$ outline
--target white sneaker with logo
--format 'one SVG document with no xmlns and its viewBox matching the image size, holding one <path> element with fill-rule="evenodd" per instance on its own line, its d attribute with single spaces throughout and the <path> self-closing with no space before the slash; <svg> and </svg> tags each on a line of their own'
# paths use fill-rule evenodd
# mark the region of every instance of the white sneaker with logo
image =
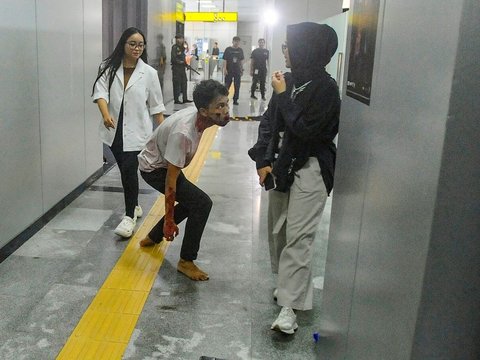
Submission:
<svg viewBox="0 0 480 360">
<path fill-rule="evenodd" d="M 116 228 L 114 231 L 114 233 L 122 237 L 127 238 L 131 237 L 133 233 L 136 222 L 135 220 L 127 216 L 124 216 L 124 217 L 120 223 Z"/>
<path fill-rule="evenodd" d="M 293 334 L 298 327 L 298 325 L 296 322 L 296 315 L 292 308 L 286 307 L 282 307 L 281 311 L 277 318 L 273 323 L 271 327 L 272 330 L 276 330 L 288 334 Z"/>
<path fill-rule="evenodd" d="M 142 217 L 143 213 L 143 211 L 140 205 L 137 205 L 135 208 L 134 213 L 134 217 L 135 219 L 138 218 Z"/>
</svg>

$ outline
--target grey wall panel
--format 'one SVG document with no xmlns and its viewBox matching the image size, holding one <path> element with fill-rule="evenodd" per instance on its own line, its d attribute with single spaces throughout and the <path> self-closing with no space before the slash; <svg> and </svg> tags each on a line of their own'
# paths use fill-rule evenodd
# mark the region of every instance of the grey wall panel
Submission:
<svg viewBox="0 0 480 360">
<path fill-rule="evenodd" d="M 75 0 L 50 0 L 46 1 L 37 1 L 37 14 L 39 61 L 38 70 L 39 74 L 40 114 L 42 148 L 44 210 L 46 211 L 85 180 L 85 174 L 84 99 L 83 36 L 83 3 Z"/>
<path fill-rule="evenodd" d="M 33 223 L 56 203 L 73 190 L 102 165 L 101 150 L 96 128 L 98 123 L 86 122 L 85 108 L 87 96 L 90 107 L 89 91 L 85 85 L 87 79 L 95 75 L 101 51 L 101 12 L 95 0 L 85 0 L 85 24 L 83 2 L 71 1 L 55 1 L 13 0 L 0 2 L 0 22 L 2 30 L 0 45 L 6 50 L 0 56 L 0 69 L 2 73 L 2 84 L 0 88 L 0 159 L 2 168 L 0 194 L 1 204 L 9 204 L 0 209 L 0 248 Z M 89 107 L 91 117 L 95 110 Z"/>
<path fill-rule="evenodd" d="M 480 354 L 480 253 L 480 124 L 479 120 L 480 106 L 479 98 L 480 50 L 480 3 L 476 0 L 468 0 L 464 4 L 448 120 L 447 121 L 442 163 L 428 259 L 426 266 L 422 296 L 411 359 L 480 359 Z"/>
<path fill-rule="evenodd" d="M 97 74 L 99 65 L 102 59 L 102 7 L 101 2 L 94 0 L 84 0 L 84 76 L 85 132 L 85 149 L 86 167 L 85 178 L 91 175 L 102 166 L 103 152 L 102 144 L 98 134 L 98 128 L 101 118 L 97 105 L 92 102 L 91 96 L 92 86 Z"/>
<path fill-rule="evenodd" d="M 0 49 L 0 71 L 1 75 L 0 92 L 0 199 L 1 205 L 0 210 L 0 248 L 17 235 L 42 214 L 41 170 L 39 124 L 38 91 L 35 0 L 1 0 L 0 5 Z"/>
<path fill-rule="evenodd" d="M 430 240 L 440 167 L 456 52 L 461 5 L 462 1 L 427 1 L 419 3 L 410 1 L 381 1 L 373 79 L 372 100 L 369 107 L 344 95 L 338 144 L 338 154 L 322 313 L 322 326 L 333 329 L 335 335 L 327 343 L 325 357 L 339 359 L 409 359 L 423 282 L 423 273 Z"/>
<path fill-rule="evenodd" d="M 376 359 L 409 359 L 417 313 L 411 309 L 417 309 L 419 305 L 425 263 L 431 231 L 445 130 L 457 44 L 460 11 L 462 1 L 424 1 L 419 4 L 416 0 L 404 1 L 386 1 L 383 31 L 380 23 L 379 30 L 380 42 L 377 48 L 371 106 L 367 117 L 361 119 L 371 125 L 371 158 L 368 164 L 368 184 L 366 188 L 352 310 L 347 357 L 354 359 L 372 359 L 372 349 Z"/>
<path fill-rule="evenodd" d="M 365 190 L 368 183 L 368 165 L 371 154 L 370 144 L 371 138 L 369 123 L 359 121 L 367 109 L 360 103 L 348 97 L 344 97 L 342 108 L 342 114 L 337 159 L 330 226 L 330 231 L 327 256 L 322 304 L 322 318 L 318 319 L 320 332 L 326 337 L 322 343 L 322 353 L 326 352 L 328 359 L 341 359 L 345 358 L 355 276 L 365 194 Z M 347 118 L 343 113 L 345 108 L 352 109 Z M 347 148 L 351 151 L 341 151 Z"/>
</svg>

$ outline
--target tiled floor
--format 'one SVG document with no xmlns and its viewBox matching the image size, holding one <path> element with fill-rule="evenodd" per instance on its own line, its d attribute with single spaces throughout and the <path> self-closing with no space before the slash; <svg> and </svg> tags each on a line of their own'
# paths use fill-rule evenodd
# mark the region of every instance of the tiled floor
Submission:
<svg viewBox="0 0 480 360">
<path fill-rule="evenodd" d="M 270 269 L 266 231 L 266 194 L 258 185 L 254 165 L 248 157 L 247 150 L 255 141 L 259 122 L 237 121 L 229 124 L 219 131 L 197 184 L 212 197 L 214 204 L 202 241 L 198 262 L 211 275 L 208 282 L 192 282 L 176 271 L 181 241 L 181 236 L 171 244 L 123 358 L 128 359 L 165 359 L 198 360 L 202 355 L 224 359 L 321 359 L 321 344 L 313 342 L 312 335 L 317 329 L 322 291 L 330 203 L 329 199 L 317 236 L 314 260 L 315 291 L 314 310 L 298 314 L 299 329 L 293 336 L 287 336 L 271 331 L 270 326 L 280 309 L 271 298 L 275 283 Z M 123 212 L 123 193 L 114 190 L 121 187 L 117 167 L 106 174 L 0 265 L 0 359 L 54 359 L 60 350 L 128 243 L 113 235 L 113 230 L 120 220 Z M 249 96 L 249 82 L 242 82 L 239 106 L 232 107 L 232 115 L 258 115 L 262 105 L 258 100 L 251 102 Z M 146 212 L 151 208 L 158 194 L 141 180 L 140 202 Z"/>
</svg>

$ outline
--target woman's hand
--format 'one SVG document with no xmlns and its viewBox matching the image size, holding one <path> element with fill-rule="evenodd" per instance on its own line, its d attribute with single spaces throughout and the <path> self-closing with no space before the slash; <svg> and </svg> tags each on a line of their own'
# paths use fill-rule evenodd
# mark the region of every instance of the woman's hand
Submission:
<svg viewBox="0 0 480 360">
<path fill-rule="evenodd" d="M 272 168 L 271 166 L 267 166 L 256 170 L 259 177 L 259 183 L 262 187 L 265 179 L 268 174 L 272 172 Z"/>
<path fill-rule="evenodd" d="M 286 84 L 284 76 L 282 72 L 280 71 L 275 71 L 272 76 L 272 86 L 276 94 L 278 94 L 282 93 L 286 91 Z"/>
<path fill-rule="evenodd" d="M 153 117 L 157 124 L 158 125 L 159 125 L 164 121 L 164 117 L 163 113 L 157 113 L 159 114 L 154 114 Z"/>
<path fill-rule="evenodd" d="M 115 129 L 115 122 L 112 116 L 108 115 L 104 117 L 103 118 L 104 125 L 107 129 L 111 128 Z"/>
<path fill-rule="evenodd" d="M 115 129 L 115 122 L 113 118 L 110 114 L 108 109 L 108 105 L 106 100 L 102 98 L 100 98 L 96 101 L 100 112 L 102 115 L 104 125 L 107 129 L 111 128 Z"/>
</svg>

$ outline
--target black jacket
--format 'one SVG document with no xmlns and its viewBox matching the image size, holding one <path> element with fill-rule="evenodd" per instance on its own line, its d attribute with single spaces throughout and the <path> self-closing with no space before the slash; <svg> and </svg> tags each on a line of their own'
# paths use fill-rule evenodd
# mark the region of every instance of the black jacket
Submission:
<svg viewBox="0 0 480 360">
<path fill-rule="evenodd" d="M 336 152 L 336 148 L 333 141 L 338 131 L 340 107 L 340 99 L 337 84 L 324 69 L 336 49 L 336 34 L 329 26 L 310 23 L 303 23 L 287 27 L 287 38 L 292 68 L 292 73 L 285 73 L 287 90 L 279 95 L 274 94 L 271 99 L 267 110 L 263 115 L 260 123 L 257 142 L 249 151 L 249 155 L 256 163 L 257 169 L 267 166 L 273 166 L 273 172 L 276 177 L 277 186 L 276 190 L 284 192 L 288 190 L 294 179 L 294 173 L 305 165 L 310 156 L 318 158 L 322 176 L 328 193 L 332 191 Z M 295 96 L 291 96 L 294 85 L 298 88 L 305 83 L 309 84 Z M 310 48 L 306 50 L 300 46 L 310 39 Z M 325 42 L 315 48 L 315 43 L 321 41 Z M 297 47 L 289 45 L 296 40 Z M 283 138 L 280 145 L 280 135 L 283 131 Z"/>
</svg>

